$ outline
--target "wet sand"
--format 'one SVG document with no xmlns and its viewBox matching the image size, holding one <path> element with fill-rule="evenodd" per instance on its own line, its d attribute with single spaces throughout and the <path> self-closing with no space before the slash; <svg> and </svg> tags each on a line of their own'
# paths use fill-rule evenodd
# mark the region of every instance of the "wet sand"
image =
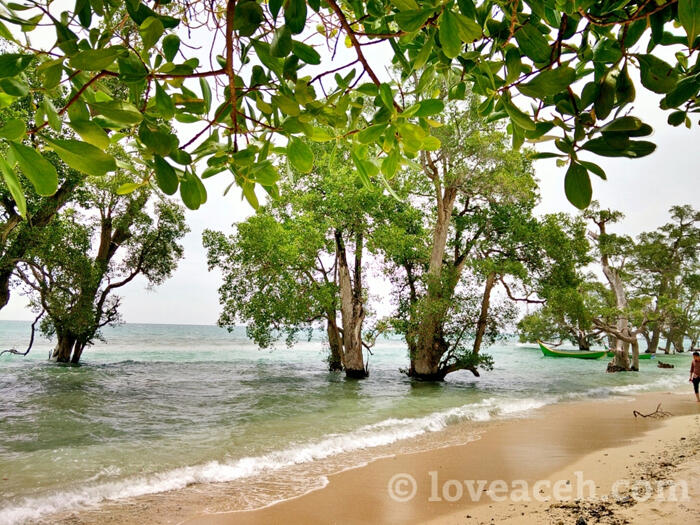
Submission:
<svg viewBox="0 0 700 525">
<path fill-rule="evenodd" d="M 585 515 L 585 509 L 552 507 L 553 500 L 535 501 L 534 490 L 529 492 L 530 501 L 493 501 L 487 492 L 476 503 L 463 482 L 471 480 L 485 480 L 489 489 L 492 481 L 501 480 L 511 489 L 515 480 L 522 480 L 532 488 L 537 480 L 576 481 L 574 473 L 581 470 L 583 480 L 592 480 L 602 495 L 609 491 L 612 481 L 636 475 L 634 469 L 665 454 L 678 455 L 678 442 L 685 437 L 690 451 L 684 458 L 691 458 L 696 451 L 700 405 L 689 394 L 647 393 L 624 398 L 560 404 L 536 410 L 529 418 L 495 422 L 489 425 L 478 440 L 465 445 L 379 459 L 366 466 L 331 475 L 327 486 L 302 496 L 254 511 L 200 514 L 180 521 L 188 525 L 373 523 L 383 524 L 446 523 L 502 523 L 508 518 L 522 524 L 526 518 L 533 523 L 549 523 L 549 516 L 558 523 L 556 516 Z M 659 403 L 674 417 L 660 419 L 633 417 L 633 409 L 646 413 L 653 412 Z M 393 478 L 397 495 L 409 501 L 398 501 L 390 496 L 388 487 Z M 409 475 L 415 482 L 398 483 L 396 475 Z M 700 504 L 697 499 L 684 504 L 696 513 Z M 697 476 L 697 470 L 690 467 L 688 472 Z M 496 490 L 493 495 L 503 497 L 502 491 Z M 472 483 L 471 488 L 480 489 L 480 485 Z M 539 498 L 548 498 L 547 490 Z M 414 485 L 416 494 L 409 498 Z M 693 490 L 698 490 L 696 477 Z"/>
</svg>

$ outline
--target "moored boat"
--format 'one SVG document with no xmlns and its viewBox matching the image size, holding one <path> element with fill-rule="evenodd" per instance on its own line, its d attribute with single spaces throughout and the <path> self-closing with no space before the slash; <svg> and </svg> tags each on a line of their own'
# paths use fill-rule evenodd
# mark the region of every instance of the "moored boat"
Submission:
<svg viewBox="0 0 700 525">
<path fill-rule="evenodd" d="M 574 350 L 570 351 L 566 350 L 555 350 L 547 347 L 542 342 L 538 341 L 541 350 L 545 356 L 552 357 L 567 357 L 585 359 L 598 359 L 602 357 L 606 354 L 606 350 L 600 351 L 578 351 Z"/>
</svg>

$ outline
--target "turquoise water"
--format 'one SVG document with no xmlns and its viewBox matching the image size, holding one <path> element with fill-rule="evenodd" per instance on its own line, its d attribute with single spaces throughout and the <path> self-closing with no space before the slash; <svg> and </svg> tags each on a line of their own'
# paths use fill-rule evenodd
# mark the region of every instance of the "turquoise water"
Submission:
<svg viewBox="0 0 700 525">
<path fill-rule="evenodd" d="M 341 375 L 325 371 L 322 337 L 287 348 L 262 352 L 246 339 L 243 328 L 232 333 L 213 326 L 147 325 L 130 324 L 104 331 L 108 341 L 85 350 L 82 367 L 62 366 L 46 361 L 52 343 L 40 339 L 27 357 L 4 354 L 0 359 L 0 523 L 23 523 L 69 508 L 181 488 L 196 482 L 222 482 L 248 478 L 358 450 L 367 451 L 401 440 L 436 432 L 454 424 L 516 414 L 558 401 L 686 386 L 689 355 L 663 356 L 662 360 L 676 364 L 674 370 L 658 369 L 655 361 L 642 361 L 640 373 L 604 374 L 606 361 L 545 358 L 534 345 L 500 344 L 487 351 L 494 357 L 495 369 L 477 378 L 466 372 L 453 373 L 443 384 L 423 384 L 410 381 L 397 370 L 408 365 L 405 346 L 400 339 L 380 339 L 370 358 L 370 379 L 346 382 Z M 0 348 L 24 348 L 30 323 L 0 321 Z"/>
</svg>

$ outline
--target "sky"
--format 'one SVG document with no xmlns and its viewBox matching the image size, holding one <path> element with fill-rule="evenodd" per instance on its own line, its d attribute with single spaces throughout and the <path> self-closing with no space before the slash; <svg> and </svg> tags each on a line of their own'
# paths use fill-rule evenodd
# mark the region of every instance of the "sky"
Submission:
<svg viewBox="0 0 700 525">
<path fill-rule="evenodd" d="M 606 182 L 592 175 L 593 197 L 604 207 L 623 211 L 626 218 L 614 227 L 617 232 L 633 235 L 656 228 L 668 221 L 668 209 L 674 204 L 689 204 L 700 207 L 700 129 L 696 120 L 691 131 L 684 127 L 673 128 L 666 124 L 667 113 L 658 108 L 659 96 L 647 91 L 638 84 L 633 114 L 641 118 L 655 129 L 652 139 L 657 145 L 657 150 L 646 158 L 632 160 L 603 158 L 591 155 L 583 160 L 591 160 L 601 165 L 609 176 Z M 217 291 L 222 276 L 216 271 L 209 273 L 206 262 L 206 253 L 201 243 L 202 231 L 207 228 L 231 233 L 233 223 L 243 220 L 254 212 L 246 201 L 241 200 L 241 192 L 233 187 L 225 197 L 222 193 L 231 180 L 225 173 L 205 181 L 209 197 L 207 203 L 196 211 L 187 210 L 187 222 L 191 230 L 184 239 L 185 256 L 171 278 L 159 287 L 149 290 L 144 279 L 136 279 L 121 291 L 123 320 L 128 323 L 215 324 L 220 310 Z M 564 168 L 556 167 L 554 159 L 535 161 L 536 176 L 540 182 L 541 201 L 536 211 L 542 214 L 562 211 L 572 213 L 577 211 L 566 199 L 564 192 Z M 28 308 L 26 299 L 15 292 L 9 304 L 0 311 L 0 320 L 30 320 L 34 317 Z M 374 45 L 368 58 L 382 80 L 389 78 L 384 65 L 389 63 L 391 50 L 387 46 Z M 340 45 L 332 65 L 342 65 L 355 59 L 353 52 Z M 369 282 L 370 293 L 381 295 L 382 281 Z M 555 151 L 551 142 L 536 146 L 539 151 Z M 331 56 L 330 50 L 319 48 L 325 63 Z M 185 138 L 192 134 L 189 130 L 181 132 Z"/>
</svg>

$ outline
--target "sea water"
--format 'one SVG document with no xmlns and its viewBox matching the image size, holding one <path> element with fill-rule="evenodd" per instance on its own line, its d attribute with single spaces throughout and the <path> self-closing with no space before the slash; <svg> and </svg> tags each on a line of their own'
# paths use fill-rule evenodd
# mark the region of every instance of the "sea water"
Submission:
<svg viewBox="0 0 700 525">
<path fill-rule="evenodd" d="M 450 426 L 522 414 L 544 405 L 574 399 L 601 398 L 644 391 L 676 389 L 686 384 L 689 355 L 659 356 L 677 368 L 658 369 L 656 360 L 640 362 L 640 373 L 605 374 L 606 360 L 546 359 L 536 346 L 506 340 L 484 351 L 494 358 L 494 369 L 476 377 L 464 371 L 451 374 L 443 384 L 413 382 L 398 370 L 408 365 L 406 345 L 400 338 L 380 338 L 369 357 L 370 377 L 364 381 L 345 380 L 341 374 L 327 372 L 322 333 L 288 348 L 260 350 L 246 338 L 244 327 L 230 332 L 214 326 L 127 324 L 104 330 L 106 340 L 84 350 L 81 366 L 58 365 L 47 360 L 52 343 L 39 337 L 27 357 L 7 354 L 0 357 L 0 524 L 31 522 L 55 512 L 178 489 L 197 483 L 216 483 L 255 478 L 296 466 L 362 451 L 365 458 L 386 445 L 440 431 Z M 0 321 L 0 348 L 25 348 L 29 333 L 28 322 Z"/>
</svg>

